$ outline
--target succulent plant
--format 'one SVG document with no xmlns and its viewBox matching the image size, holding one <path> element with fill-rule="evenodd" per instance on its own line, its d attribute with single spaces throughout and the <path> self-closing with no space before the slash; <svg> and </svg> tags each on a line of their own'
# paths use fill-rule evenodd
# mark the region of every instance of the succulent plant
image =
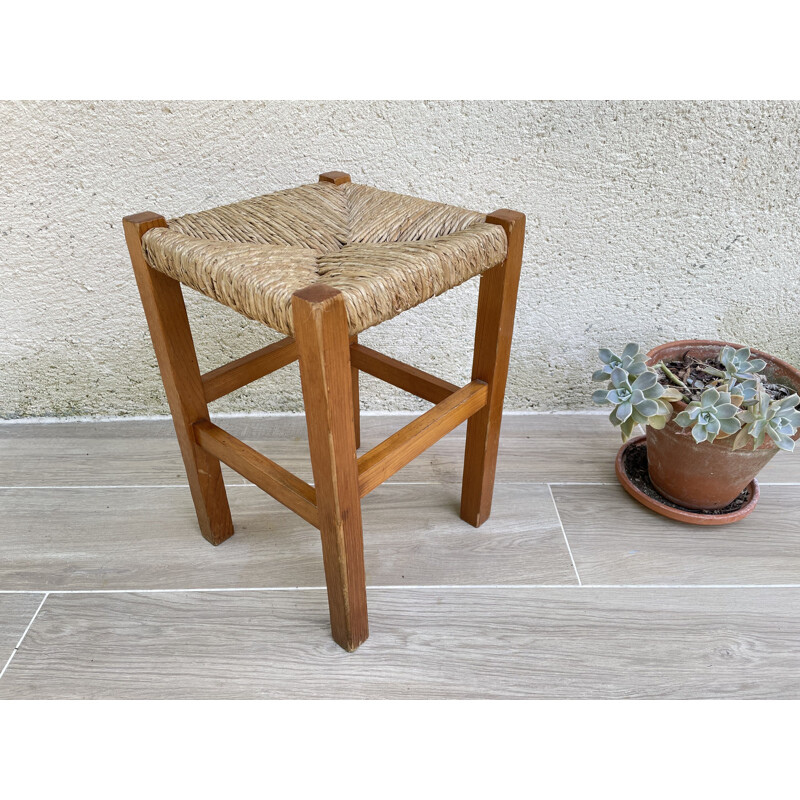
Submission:
<svg viewBox="0 0 800 800">
<path fill-rule="evenodd" d="M 712 367 L 705 367 L 704 371 L 723 380 L 732 396 L 739 397 L 744 405 L 748 405 L 757 401 L 761 387 L 761 378 L 759 374 L 766 366 L 766 361 L 759 358 L 751 360 L 751 350 L 747 347 L 736 349 L 730 346 L 724 346 L 720 352 L 719 359 L 723 366 L 723 370 L 719 370 Z"/>
<path fill-rule="evenodd" d="M 648 370 L 646 362 L 646 355 L 642 353 L 639 345 L 635 343 L 628 343 L 623 350 L 621 357 L 607 348 L 600 348 L 599 357 L 603 364 L 602 368 L 593 373 L 592 381 L 605 381 L 609 380 L 614 369 L 622 369 L 627 373 L 635 377 L 642 374 Z"/>
<path fill-rule="evenodd" d="M 694 367 L 713 376 L 696 400 L 698 380 L 690 387 L 662 361 L 650 367 L 638 343 L 628 343 L 620 356 L 605 347 L 598 352 L 603 366 L 592 375 L 593 381 L 608 381 L 607 388 L 594 391 L 592 401 L 599 405 L 613 405 L 610 420 L 614 426 L 619 427 L 624 441 L 628 441 L 636 424 L 662 429 L 673 414 L 672 402 L 683 401 L 689 404 L 674 419 L 678 426 L 691 429 L 692 436 L 697 443 L 708 442 L 738 434 L 733 444 L 734 450 L 745 446 L 748 435 L 754 439 L 754 448 L 760 447 L 768 435 L 780 449 L 793 451 L 795 443 L 792 437 L 800 430 L 800 397 L 797 393 L 774 401 L 765 389 L 761 372 L 766 366 L 765 359 L 753 358 L 750 348 L 723 347 L 718 357 L 723 369 L 695 361 Z M 672 385 L 665 386 L 657 381 L 661 372 Z"/>
<path fill-rule="evenodd" d="M 592 396 L 592 401 L 602 406 L 610 404 L 614 406 L 609 418 L 613 425 L 620 427 L 623 442 L 629 439 L 636 424 L 649 425 L 657 429 L 664 428 L 671 415 L 671 406 L 662 399 L 669 392 L 658 382 L 656 373 L 644 364 L 644 370 L 631 382 L 631 373 L 619 366 L 611 371 L 609 389 L 595 391 Z"/>
<path fill-rule="evenodd" d="M 796 394 L 773 401 L 766 392 L 760 391 L 758 402 L 741 411 L 740 418 L 744 426 L 733 444 L 733 450 L 744 446 L 748 435 L 754 438 L 753 450 L 761 447 L 767 434 L 774 441 L 777 447 L 790 452 L 794 450 L 795 442 L 792 438 L 800 427 L 800 412 L 796 409 L 800 402 L 800 397 Z"/>
<path fill-rule="evenodd" d="M 739 380 L 745 380 L 752 379 L 755 373 L 760 373 L 766 366 L 766 361 L 759 358 L 750 360 L 751 352 L 750 347 L 743 347 L 738 349 L 728 346 L 724 346 L 721 351 L 719 358 L 723 365 L 727 374 Z"/>
<path fill-rule="evenodd" d="M 737 415 L 740 409 L 732 400 L 731 393 L 710 387 L 704 390 L 699 399 L 688 404 L 686 409 L 680 412 L 675 418 L 675 423 L 682 427 L 690 427 L 693 438 L 698 444 L 705 441 L 712 442 L 718 437 L 728 436 L 740 430 L 742 424 Z"/>
</svg>

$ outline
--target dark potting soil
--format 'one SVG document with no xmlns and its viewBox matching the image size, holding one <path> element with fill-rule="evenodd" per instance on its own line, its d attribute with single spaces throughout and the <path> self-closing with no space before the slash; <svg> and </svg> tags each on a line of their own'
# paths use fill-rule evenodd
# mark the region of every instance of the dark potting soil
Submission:
<svg viewBox="0 0 800 800">
<path fill-rule="evenodd" d="M 667 361 L 664 365 L 680 380 L 689 388 L 684 389 L 671 381 L 661 369 L 657 370 L 659 382 L 665 386 L 671 386 L 680 390 L 684 396 L 684 400 L 688 403 L 699 398 L 706 387 L 719 385 L 721 379 L 702 370 L 707 367 L 723 370 L 723 365 L 715 358 L 700 361 L 685 354 L 681 360 Z M 766 392 L 774 401 L 788 396 L 793 393 L 792 389 L 781 384 L 771 383 L 764 381 L 763 385 Z"/>
<path fill-rule="evenodd" d="M 648 469 L 646 441 L 642 441 L 629 446 L 624 453 L 622 465 L 625 473 L 639 490 L 662 505 L 698 514 L 715 516 L 735 512 L 744 506 L 752 498 L 749 488 L 745 489 L 732 503 L 721 509 L 699 511 L 695 509 L 688 509 L 676 504 L 665 498 L 655 489 L 650 480 Z"/>
</svg>

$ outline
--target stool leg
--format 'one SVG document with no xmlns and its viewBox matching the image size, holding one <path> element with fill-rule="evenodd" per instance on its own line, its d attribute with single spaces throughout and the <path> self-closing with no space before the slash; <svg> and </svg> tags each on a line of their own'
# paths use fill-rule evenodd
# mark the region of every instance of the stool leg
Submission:
<svg viewBox="0 0 800 800">
<path fill-rule="evenodd" d="M 347 651 L 354 651 L 368 636 L 368 627 L 360 499 L 356 458 L 352 385 L 347 318 L 343 298 L 338 290 L 322 285 L 314 285 L 296 292 L 293 297 L 294 334 L 298 345 L 301 380 L 307 421 L 309 444 L 317 501 L 332 632 L 334 640 Z"/>
<path fill-rule="evenodd" d="M 179 282 L 151 268 L 146 262 L 142 251 L 141 238 L 148 229 L 167 225 L 163 217 L 148 212 L 124 218 L 123 223 L 132 263 L 183 459 L 202 535 L 216 546 L 231 536 L 234 530 L 219 461 L 201 449 L 196 443 L 192 426 L 197 421 L 208 420 L 209 416 L 187 314 Z"/>
<path fill-rule="evenodd" d="M 506 232 L 508 244 L 506 261 L 482 274 L 480 280 L 472 377 L 488 383 L 488 404 L 469 419 L 467 429 L 461 505 L 461 518 L 478 528 L 490 516 L 502 414 L 524 240 L 525 217 L 521 213 L 502 209 L 487 217 L 487 222 L 501 225 Z"/>
<path fill-rule="evenodd" d="M 357 449 L 361 447 L 360 418 L 359 378 L 359 369 L 351 364 L 352 398 L 353 398 L 355 443 Z M 349 339 L 351 344 L 357 344 L 358 340 L 357 336 L 353 336 Z"/>
</svg>

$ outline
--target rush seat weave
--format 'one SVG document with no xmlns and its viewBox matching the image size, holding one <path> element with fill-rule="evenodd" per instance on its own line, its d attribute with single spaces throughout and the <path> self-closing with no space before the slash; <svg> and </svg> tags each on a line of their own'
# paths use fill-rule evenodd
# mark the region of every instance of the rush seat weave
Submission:
<svg viewBox="0 0 800 800">
<path fill-rule="evenodd" d="M 168 220 L 167 227 L 150 228 L 142 238 L 143 251 L 150 266 L 247 316 L 289 336 L 295 336 L 291 298 L 296 291 L 317 283 L 335 288 L 342 292 L 351 336 L 387 320 L 505 261 L 508 241 L 503 226 L 487 223 L 485 214 L 351 183 L 319 182 Z"/>
</svg>

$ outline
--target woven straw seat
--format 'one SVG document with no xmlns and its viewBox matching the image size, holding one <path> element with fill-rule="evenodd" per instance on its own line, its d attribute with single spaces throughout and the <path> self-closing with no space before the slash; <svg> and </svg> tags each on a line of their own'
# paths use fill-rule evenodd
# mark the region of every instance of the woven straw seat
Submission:
<svg viewBox="0 0 800 800">
<path fill-rule="evenodd" d="M 341 291 L 346 306 L 350 334 L 355 334 L 401 313 L 503 262 L 507 251 L 506 233 L 501 225 L 487 223 L 484 214 L 351 183 L 319 182 L 168 220 L 168 226 L 149 229 L 141 239 L 145 255 L 150 266 L 247 316 L 289 336 L 293 336 L 292 294 L 312 284 L 325 284 Z"/>
</svg>

